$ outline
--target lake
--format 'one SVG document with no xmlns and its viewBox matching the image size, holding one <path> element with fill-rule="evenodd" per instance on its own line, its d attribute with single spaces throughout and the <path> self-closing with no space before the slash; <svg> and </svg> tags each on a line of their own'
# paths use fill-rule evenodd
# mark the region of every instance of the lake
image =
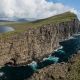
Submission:
<svg viewBox="0 0 80 80">
<path fill-rule="evenodd" d="M 0 26 L 0 33 L 3 33 L 12 31 L 16 30 L 14 28 L 7 26 Z"/>
</svg>

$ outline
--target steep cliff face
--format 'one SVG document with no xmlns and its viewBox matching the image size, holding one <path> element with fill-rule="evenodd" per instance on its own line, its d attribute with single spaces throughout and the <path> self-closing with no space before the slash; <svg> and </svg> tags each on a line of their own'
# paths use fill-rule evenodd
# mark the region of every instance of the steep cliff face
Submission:
<svg viewBox="0 0 80 80">
<path fill-rule="evenodd" d="M 11 37 L 9 37 L 5 39 L 0 39 L 0 66 L 4 65 L 6 63 L 11 61 L 11 59 L 14 59 L 15 60 L 17 64 L 26 63 L 28 63 L 32 61 L 32 60 L 36 60 L 36 61 L 40 60 L 43 56 L 45 56 L 51 52 L 56 48 L 60 46 L 59 45 L 58 42 L 65 39 L 69 37 L 73 34 L 77 33 L 78 31 L 79 26 L 79 22 L 78 19 L 72 19 L 74 20 L 59 23 L 54 25 L 55 24 L 47 24 L 35 29 L 33 28 L 26 29 L 28 30 L 23 33 L 18 34 Z"/>
</svg>

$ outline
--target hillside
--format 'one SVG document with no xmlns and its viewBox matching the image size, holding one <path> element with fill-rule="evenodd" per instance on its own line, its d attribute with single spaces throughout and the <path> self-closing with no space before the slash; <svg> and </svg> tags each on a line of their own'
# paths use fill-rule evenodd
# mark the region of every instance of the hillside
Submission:
<svg viewBox="0 0 80 80">
<path fill-rule="evenodd" d="M 46 24 L 55 24 L 63 22 L 71 21 L 72 19 L 76 19 L 77 17 L 74 13 L 68 12 L 54 16 L 48 18 L 35 21 L 29 22 L 20 22 L 22 23 L 16 22 L 0 22 L 0 25 L 12 26 L 13 27 L 17 30 L 22 30 L 23 29 L 24 30 L 28 27 L 33 27 L 34 28 L 39 27 Z"/>
<path fill-rule="evenodd" d="M 74 20 L 72 19 L 77 19 L 78 20 L 76 15 L 75 14 L 70 12 L 68 12 L 54 16 L 48 18 L 35 21 L 29 22 L 0 22 L 0 26 L 10 26 L 14 28 L 16 30 L 12 32 L 8 32 L 7 34 L 3 34 L 3 37 L 9 36 L 13 36 L 12 35 L 20 33 L 25 31 L 26 29 L 31 28 L 38 28 L 45 25 L 52 24 L 56 25 L 63 22 L 68 22 Z"/>
</svg>

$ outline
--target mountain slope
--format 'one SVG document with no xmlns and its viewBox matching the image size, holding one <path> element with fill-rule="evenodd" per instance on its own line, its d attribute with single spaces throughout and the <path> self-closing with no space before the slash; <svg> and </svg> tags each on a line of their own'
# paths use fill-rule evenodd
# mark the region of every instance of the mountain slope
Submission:
<svg viewBox="0 0 80 80">
<path fill-rule="evenodd" d="M 57 23 L 61 23 L 61 22 L 67 22 L 67 21 L 71 21 L 72 19 L 77 19 L 77 16 L 74 13 L 71 13 L 71 12 L 66 12 L 67 13 L 60 14 L 55 16 L 53 16 L 45 19 L 37 20 L 36 21 L 32 21 L 32 22 L 21 22 L 22 23 L 12 22 L 13 23 L 3 22 L 3 24 L 0 24 L 0 25 L 8 25 L 9 26 L 15 27 L 15 29 L 20 30 L 21 29 L 22 30 L 22 28 L 24 29 L 28 27 L 38 27 L 46 24 L 57 24 Z M 21 28 L 21 27 L 23 27 Z M 26 26 L 26 27 L 25 27 Z"/>
<path fill-rule="evenodd" d="M 57 25 L 60 23 L 69 22 L 75 19 L 76 21 L 77 22 L 78 22 L 78 18 L 77 17 L 74 13 L 68 12 L 54 16 L 44 19 L 34 21 L 30 22 L 0 22 L 0 26 L 3 26 L 1 25 L 6 26 L 10 26 L 14 28 L 16 30 L 13 32 L 8 32 L 8 33 L 3 35 L 5 38 L 6 35 L 9 36 L 23 32 L 29 28 L 35 28 L 35 29 L 40 27 L 46 25 L 50 24 Z"/>
</svg>

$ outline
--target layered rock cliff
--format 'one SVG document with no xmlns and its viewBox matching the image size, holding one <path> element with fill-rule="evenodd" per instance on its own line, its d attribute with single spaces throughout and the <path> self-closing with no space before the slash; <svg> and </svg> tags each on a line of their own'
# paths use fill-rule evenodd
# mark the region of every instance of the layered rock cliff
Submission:
<svg viewBox="0 0 80 80">
<path fill-rule="evenodd" d="M 0 38 L 0 66 L 4 65 L 6 63 L 11 61 L 11 59 L 14 59 L 16 62 L 16 64 L 20 64 L 29 63 L 33 60 L 37 61 L 40 60 L 40 59 L 48 54 L 50 54 L 55 48 L 59 47 L 59 41 L 63 40 L 70 37 L 73 34 L 78 33 L 79 26 L 79 22 L 77 18 L 75 19 L 70 20 L 72 21 L 67 21 L 55 24 L 50 24 L 42 25 L 41 27 L 34 29 L 36 28 L 28 28 L 25 32 L 18 34 L 15 35 L 11 37 L 8 37 L 5 39 Z"/>
</svg>

